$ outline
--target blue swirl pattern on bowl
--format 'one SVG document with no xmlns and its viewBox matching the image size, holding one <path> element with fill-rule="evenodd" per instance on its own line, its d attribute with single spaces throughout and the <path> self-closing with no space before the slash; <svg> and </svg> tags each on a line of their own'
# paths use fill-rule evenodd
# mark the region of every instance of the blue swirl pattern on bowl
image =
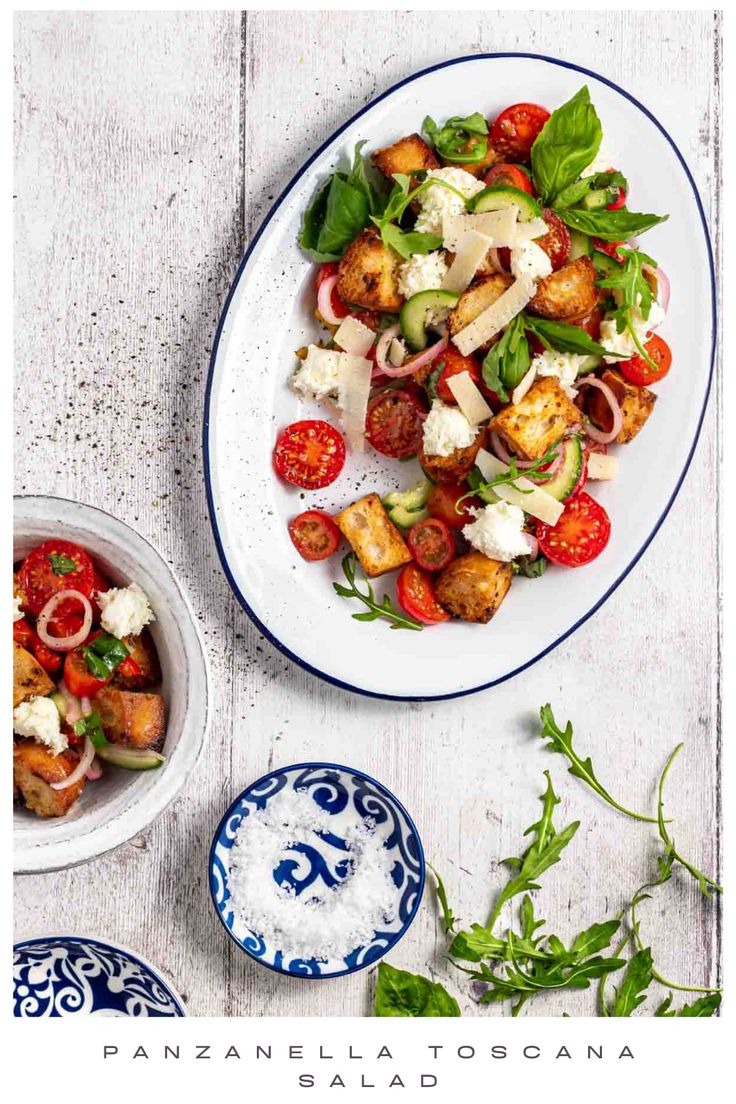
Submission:
<svg viewBox="0 0 736 1104">
<path fill-rule="evenodd" d="M 13 963 L 13 1015 L 22 1018 L 58 1017 L 79 1014 L 119 1017 L 183 1017 L 185 1013 L 178 999 L 161 978 L 146 964 L 129 952 L 94 939 L 82 937 L 51 937 L 29 940 L 15 945 Z"/>
<path fill-rule="evenodd" d="M 425 868 L 423 849 L 416 828 L 403 806 L 384 786 L 360 771 L 332 764 L 303 763 L 276 770 L 256 781 L 235 800 L 223 817 L 213 839 L 210 855 L 210 892 L 218 916 L 235 942 L 258 963 L 282 973 L 309 978 L 326 978 L 352 973 L 373 963 L 389 951 L 406 932 L 418 910 L 424 888 Z M 345 958 L 324 960 L 296 958 L 285 948 L 271 946 L 265 937 L 245 926 L 233 912 L 227 885 L 230 854 L 240 823 L 254 810 L 263 809 L 272 798 L 286 787 L 307 791 L 319 807 L 334 817 L 334 829 L 318 838 L 313 846 L 296 845 L 274 871 L 274 879 L 281 884 L 288 882 L 298 895 L 317 880 L 330 887 L 342 881 L 349 869 L 341 826 L 346 823 L 357 824 L 370 816 L 377 834 L 394 858 L 391 876 L 400 894 L 395 920 L 375 932 L 370 944 L 353 949 Z"/>
</svg>

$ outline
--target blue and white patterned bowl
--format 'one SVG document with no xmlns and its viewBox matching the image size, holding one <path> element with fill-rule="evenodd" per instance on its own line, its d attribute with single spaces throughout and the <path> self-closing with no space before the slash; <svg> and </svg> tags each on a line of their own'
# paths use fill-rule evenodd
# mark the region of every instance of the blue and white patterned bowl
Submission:
<svg viewBox="0 0 736 1104">
<path fill-rule="evenodd" d="M 13 1012 L 15 1017 L 28 1018 L 60 1017 L 78 1014 L 114 1017 L 184 1017 L 185 1013 L 180 999 L 153 968 L 133 953 L 93 938 L 69 936 L 52 936 L 26 940 L 14 945 L 13 968 Z"/>
<path fill-rule="evenodd" d="M 272 771 L 255 782 L 236 799 L 224 815 L 215 834 L 210 853 L 210 890 L 217 915 L 234 941 L 258 963 L 281 973 L 308 978 L 325 978 L 350 974 L 375 962 L 389 951 L 407 931 L 418 910 L 425 883 L 425 864 L 422 844 L 413 821 L 402 805 L 383 785 L 364 773 L 347 767 L 323 763 L 302 763 Z M 233 912 L 227 885 L 230 855 L 236 833 L 243 820 L 254 810 L 261 809 L 286 787 L 307 791 L 321 810 L 326 811 L 334 818 L 334 828 L 315 842 L 315 857 L 299 854 L 301 881 L 289 879 L 297 894 L 319 878 L 331 885 L 345 877 L 345 847 L 343 833 L 347 824 L 358 825 L 368 816 L 375 822 L 375 831 L 395 860 L 391 876 L 400 894 L 395 920 L 376 930 L 370 944 L 354 948 L 346 957 L 323 960 L 299 958 L 289 952 L 289 948 L 270 945 L 264 937 L 248 928 Z M 282 881 L 284 867 L 291 865 L 281 863 L 277 880 Z M 305 857 L 311 868 L 304 874 Z"/>
</svg>

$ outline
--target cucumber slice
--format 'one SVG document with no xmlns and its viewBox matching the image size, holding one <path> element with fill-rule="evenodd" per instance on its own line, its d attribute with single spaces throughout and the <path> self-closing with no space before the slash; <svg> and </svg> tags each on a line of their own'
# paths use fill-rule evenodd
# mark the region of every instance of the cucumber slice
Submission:
<svg viewBox="0 0 736 1104">
<path fill-rule="evenodd" d="M 484 482 L 484 478 L 478 469 L 474 467 L 467 476 L 467 482 L 471 490 L 476 491 L 478 497 L 486 504 L 493 504 L 501 500 L 492 490 L 479 490 L 478 488 L 482 486 Z"/>
<path fill-rule="evenodd" d="M 55 691 L 49 696 L 56 706 L 61 720 L 65 720 L 67 713 L 67 702 L 63 695 L 59 691 Z"/>
<path fill-rule="evenodd" d="M 155 751 L 140 749 L 132 749 L 106 742 L 101 746 L 95 745 L 97 756 L 105 761 L 122 768 L 133 770 L 149 770 L 158 768 L 165 762 L 165 757 Z"/>
<path fill-rule="evenodd" d="M 404 303 L 400 313 L 400 324 L 403 336 L 413 351 L 418 352 L 424 350 L 428 343 L 428 337 L 426 329 L 428 316 L 434 311 L 454 307 L 459 299 L 459 294 L 440 289 L 418 292 Z"/>
<path fill-rule="evenodd" d="M 592 241 L 589 236 L 575 230 L 570 230 L 571 248 L 569 260 L 572 261 L 582 256 L 591 256 L 593 252 Z"/>
<path fill-rule="evenodd" d="M 542 481 L 538 484 L 545 492 L 561 502 L 567 498 L 576 487 L 581 476 L 583 468 L 583 450 L 581 441 L 579 437 L 574 436 L 567 439 L 562 443 L 563 455 L 563 461 L 559 470 L 551 479 Z"/>
<path fill-rule="evenodd" d="M 615 275 L 619 272 L 621 267 L 620 263 L 606 253 L 599 250 L 594 249 L 591 256 L 595 268 L 605 276 Z"/>
<path fill-rule="evenodd" d="M 424 520 L 429 517 L 429 511 L 426 507 L 413 510 L 408 510 L 405 506 L 397 505 L 388 510 L 389 517 L 393 523 L 403 530 L 409 530 L 417 523 Z"/>
<path fill-rule="evenodd" d="M 608 189 L 599 189 L 590 192 L 583 198 L 582 205 L 585 209 L 592 210 L 604 209 L 610 201 L 610 195 Z"/>
<path fill-rule="evenodd" d="M 392 507 L 401 507 L 407 511 L 416 511 L 424 508 L 427 504 L 432 485 L 429 480 L 424 479 L 415 486 L 404 491 L 393 491 L 383 497 L 383 505 L 390 511 Z"/>
<path fill-rule="evenodd" d="M 577 377 L 586 375 L 598 368 L 602 362 L 602 358 L 595 355 L 589 355 L 582 360 L 578 368 Z"/>
<path fill-rule="evenodd" d="M 519 209 L 519 220 L 525 222 L 542 215 L 542 209 L 536 200 L 526 192 L 510 186 L 490 186 L 473 196 L 468 205 L 468 210 L 474 213 L 482 213 L 494 211 L 514 206 Z"/>
</svg>

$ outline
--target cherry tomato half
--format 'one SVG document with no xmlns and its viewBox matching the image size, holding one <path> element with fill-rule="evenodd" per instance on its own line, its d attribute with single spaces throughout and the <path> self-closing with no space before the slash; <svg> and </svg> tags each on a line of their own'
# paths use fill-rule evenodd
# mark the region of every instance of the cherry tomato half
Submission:
<svg viewBox="0 0 736 1104">
<path fill-rule="evenodd" d="M 532 182 L 528 174 L 516 165 L 509 163 L 501 163 L 492 167 L 485 178 L 485 184 L 489 186 L 493 185 L 497 186 L 514 187 L 531 195 L 535 194 Z"/>
<path fill-rule="evenodd" d="M 656 370 L 644 358 L 639 355 L 618 363 L 617 367 L 627 381 L 640 386 L 647 386 L 664 378 L 670 370 L 672 359 L 672 352 L 666 341 L 657 335 L 653 335 L 644 344 L 644 348 L 657 366 Z"/>
<path fill-rule="evenodd" d="M 543 106 L 527 103 L 520 103 L 509 106 L 497 116 L 490 129 L 490 140 L 495 150 L 507 157 L 510 161 L 528 162 L 534 141 L 551 115 Z"/>
<path fill-rule="evenodd" d="M 305 560 L 312 561 L 322 560 L 332 555 L 339 545 L 341 538 L 340 530 L 330 515 L 322 511 L 311 509 L 303 512 L 288 523 L 289 534 L 296 549 Z"/>
<path fill-rule="evenodd" d="M 95 567 L 86 551 L 74 543 L 63 540 L 48 540 L 32 550 L 23 562 L 19 574 L 20 586 L 25 595 L 25 603 L 33 614 L 38 615 L 51 597 L 61 590 L 76 590 L 89 597 L 92 591 Z"/>
<path fill-rule="evenodd" d="M 536 531 L 540 549 L 549 560 L 562 566 L 577 567 L 591 563 L 603 550 L 609 541 L 611 528 L 609 518 L 603 507 L 584 491 L 566 502 L 563 513 L 555 526 L 538 523 Z"/>
<path fill-rule="evenodd" d="M 482 387 L 481 369 L 479 363 L 471 356 L 465 356 L 449 345 L 438 359 L 437 364 L 442 366 L 436 380 L 435 387 L 437 395 L 442 401 L 450 405 L 456 405 L 457 402 L 447 382 L 450 378 L 463 372 L 468 372 L 472 380 L 477 386 Z"/>
<path fill-rule="evenodd" d="M 45 645 L 40 639 L 36 639 L 32 646 L 33 653 L 38 662 L 44 669 L 47 673 L 52 674 L 58 671 L 61 667 L 63 660 L 62 654 L 53 650 Z"/>
<path fill-rule="evenodd" d="M 321 265 L 316 278 L 316 290 L 318 291 L 324 281 L 338 273 L 338 262 L 331 262 Z M 343 318 L 351 313 L 349 307 L 346 306 L 340 298 L 335 287 L 332 291 L 330 298 L 331 305 L 334 315 L 339 318 Z"/>
<path fill-rule="evenodd" d="M 437 600 L 433 583 L 430 576 L 423 571 L 413 562 L 405 566 L 400 573 L 397 582 L 397 597 L 400 605 L 408 615 L 416 620 L 428 625 L 435 624 L 450 620 L 450 615 L 442 608 Z"/>
<path fill-rule="evenodd" d="M 627 243 L 623 241 L 617 242 L 607 242 L 597 238 L 593 238 L 592 243 L 595 250 L 605 253 L 619 263 L 623 263 L 625 258 L 618 252 L 619 248 Z"/>
<path fill-rule="evenodd" d="M 68 691 L 77 698 L 90 698 L 99 693 L 103 686 L 107 686 L 110 679 L 99 679 L 89 672 L 86 660 L 80 649 L 68 653 L 64 663 L 64 682 Z"/>
<path fill-rule="evenodd" d="M 606 210 L 613 211 L 618 210 L 625 205 L 627 198 L 627 194 L 623 188 L 619 185 L 617 198 L 606 206 Z M 611 169 L 606 170 L 611 173 L 616 170 Z"/>
<path fill-rule="evenodd" d="M 550 209 L 545 209 L 541 215 L 549 228 L 546 234 L 535 240 L 535 244 L 539 246 L 549 257 L 554 271 L 558 270 L 566 264 L 569 258 L 571 247 L 571 238 L 568 228 L 560 217 Z"/>
<path fill-rule="evenodd" d="M 386 389 L 375 396 L 369 403 L 366 420 L 366 436 L 371 445 L 381 454 L 396 458 L 402 458 L 415 455 L 422 444 L 423 432 L 423 425 L 426 415 L 426 411 L 420 399 L 410 391 L 402 389 Z"/>
<path fill-rule="evenodd" d="M 322 419 L 296 421 L 282 430 L 277 439 L 273 455 L 273 461 L 276 472 L 285 481 L 305 489 L 318 489 L 328 486 L 337 479 L 344 465 L 346 456 L 345 442 L 339 431 Z"/>
<path fill-rule="evenodd" d="M 408 533 L 407 540 L 408 547 L 418 565 L 428 571 L 439 571 L 448 565 L 455 556 L 455 541 L 449 527 L 441 519 L 431 517 L 415 524 Z"/>
<path fill-rule="evenodd" d="M 25 618 L 21 618 L 13 623 L 13 641 L 26 649 L 30 649 L 35 637 L 35 631 Z"/>
<path fill-rule="evenodd" d="M 478 498 L 466 499 L 460 506 L 460 514 L 455 508 L 459 498 L 466 494 L 469 488 L 466 482 L 458 485 L 448 484 L 435 484 L 431 489 L 428 500 L 428 508 L 431 516 L 438 519 L 451 529 L 460 530 L 465 525 L 473 522 L 473 514 L 469 511 L 473 507 L 480 508 L 483 504 Z"/>
</svg>

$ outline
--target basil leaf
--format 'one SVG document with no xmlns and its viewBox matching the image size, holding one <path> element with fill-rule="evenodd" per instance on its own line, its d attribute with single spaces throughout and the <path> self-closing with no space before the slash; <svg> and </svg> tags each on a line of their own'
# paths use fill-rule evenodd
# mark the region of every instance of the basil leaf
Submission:
<svg viewBox="0 0 736 1104">
<path fill-rule="evenodd" d="M 601 173 L 585 177 L 570 184 L 559 193 L 555 199 L 553 205 L 554 209 L 558 211 L 564 208 L 574 207 L 584 199 L 590 192 L 604 189 L 612 193 L 611 198 L 615 199 L 618 194 L 618 189 L 621 188 L 628 193 L 628 182 L 619 171 L 611 173 Z"/>
<path fill-rule="evenodd" d="M 369 221 L 369 204 L 363 190 L 352 187 L 340 174 L 334 174 L 327 194 L 324 221 L 320 230 L 317 245 L 318 251 L 323 254 L 342 255 L 347 247 L 358 235 Z"/>
<path fill-rule="evenodd" d="M 318 191 L 309 207 L 303 213 L 301 229 L 298 238 L 299 245 L 306 254 L 315 262 L 322 263 L 339 260 L 341 255 L 334 253 L 323 253 L 318 250 L 318 243 L 320 231 L 324 221 L 328 190 L 332 184 L 329 179 Z"/>
<path fill-rule="evenodd" d="M 378 977 L 375 998 L 375 1015 L 382 1017 L 459 1017 L 461 1013 L 457 1001 L 449 995 L 441 984 L 432 982 L 424 976 L 396 969 L 382 961 L 378 967 Z"/>
<path fill-rule="evenodd" d="M 431 117 L 427 116 L 424 121 L 422 129 L 432 141 L 436 151 L 444 160 L 462 164 L 476 164 L 482 161 L 488 150 L 488 127 L 486 119 L 479 111 L 467 117 L 453 116 L 440 128 Z"/>
<path fill-rule="evenodd" d="M 616 211 L 602 210 L 587 211 L 578 209 L 559 209 L 558 214 L 568 226 L 582 233 L 596 237 L 609 242 L 619 242 L 643 232 L 668 219 L 668 215 L 662 216 L 632 212 L 622 209 Z"/>
<path fill-rule="evenodd" d="M 102 633 L 82 651 L 89 671 L 98 679 L 108 679 L 129 654 L 127 646 L 119 639 L 107 633 Z"/>
<path fill-rule="evenodd" d="M 602 128 L 594 107 L 590 102 L 588 87 L 584 86 L 566 103 L 552 113 L 534 142 L 531 152 L 532 177 L 537 190 L 543 202 L 548 203 L 579 177 L 581 173 L 594 159 L 600 147 L 602 136 Z"/>
<path fill-rule="evenodd" d="M 403 258 L 408 261 L 413 254 L 427 254 L 442 247 L 442 237 L 434 234 L 411 231 L 407 232 L 402 230 L 397 226 L 391 223 L 386 223 L 381 228 L 381 233 L 384 244 L 391 247 Z"/>
<path fill-rule="evenodd" d="M 508 392 L 515 388 L 529 369 L 531 361 L 528 342 L 524 332 L 526 323 L 522 315 L 517 315 L 507 327 L 502 336 L 490 349 L 483 362 L 483 379 L 487 387 L 495 392 L 502 401 L 508 401 Z"/>
<path fill-rule="evenodd" d="M 102 680 L 107 680 L 111 672 L 104 660 L 92 652 L 90 648 L 84 648 L 83 653 L 88 670 L 95 678 Z"/>
<path fill-rule="evenodd" d="M 347 184 L 351 187 L 363 192 L 368 203 L 370 214 L 380 214 L 385 201 L 384 197 L 372 184 L 367 175 L 366 168 L 366 159 L 362 155 L 362 150 L 367 141 L 363 140 L 356 144 L 351 171 L 347 179 Z"/>
<path fill-rule="evenodd" d="M 521 556 L 512 562 L 512 570 L 514 574 L 527 578 L 537 578 L 542 576 L 546 570 L 548 562 L 544 556 L 539 554 L 533 559 L 529 556 Z"/>
<path fill-rule="evenodd" d="M 77 570 L 78 565 L 74 560 L 69 557 L 60 554 L 50 553 L 48 557 L 51 563 L 52 570 L 55 575 L 62 576 L 72 573 Z"/>
<path fill-rule="evenodd" d="M 544 343 L 546 347 L 550 346 L 558 351 L 580 355 L 607 356 L 614 356 L 619 355 L 608 351 L 605 347 L 598 343 L 584 330 L 579 327 L 565 323 L 528 317 L 524 317 L 526 328 L 536 335 Z"/>
</svg>

